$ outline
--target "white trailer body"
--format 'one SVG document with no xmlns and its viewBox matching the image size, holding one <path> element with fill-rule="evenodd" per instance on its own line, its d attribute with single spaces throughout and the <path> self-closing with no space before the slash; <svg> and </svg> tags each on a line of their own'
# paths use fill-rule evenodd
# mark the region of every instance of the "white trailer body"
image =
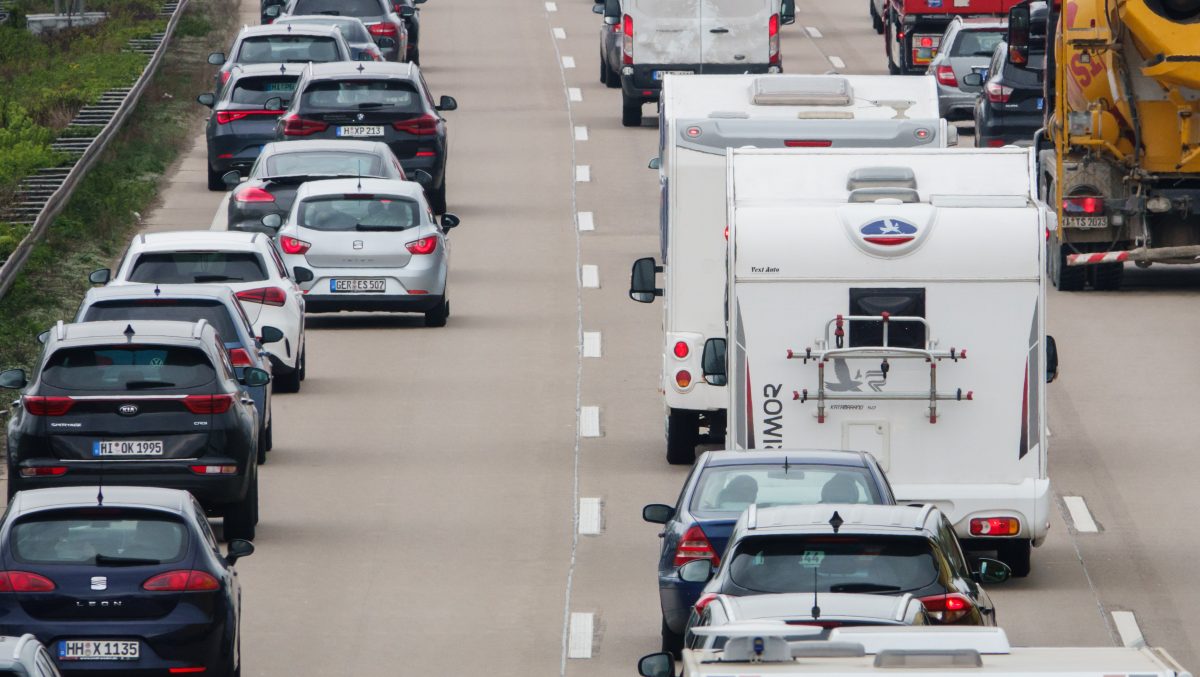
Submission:
<svg viewBox="0 0 1200 677">
<path fill-rule="evenodd" d="M 956 135 L 938 115 L 937 91 L 932 79 L 891 76 L 841 76 L 743 75 L 669 76 L 666 80 L 660 114 L 661 253 L 664 270 L 662 384 L 667 410 L 668 460 L 691 464 L 702 428 L 708 428 L 715 442 L 723 435 L 727 388 L 709 385 L 699 378 L 701 350 L 707 338 L 725 336 L 724 305 L 727 149 L 733 147 L 780 148 L 805 145 L 884 148 L 922 146 L 943 147 L 952 143 Z"/>
<path fill-rule="evenodd" d="M 933 503 L 947 515 L 967 547 L 997 550 L 1018 576 L 1029 573 L 1029 546 L 1040 544 L 1049 526 L 1050 484 L 1047 474 L 1046 397 L 1047 374 L 1043 259 L 1048 213 L 1035 196 L 1032 156 L 1027 149 L 861 150 L 730 150 L 728 317 L 729 441 L 731 448 L 842 448 L 872 452 L 886 472 L 899 502 Z"/>
</svg>

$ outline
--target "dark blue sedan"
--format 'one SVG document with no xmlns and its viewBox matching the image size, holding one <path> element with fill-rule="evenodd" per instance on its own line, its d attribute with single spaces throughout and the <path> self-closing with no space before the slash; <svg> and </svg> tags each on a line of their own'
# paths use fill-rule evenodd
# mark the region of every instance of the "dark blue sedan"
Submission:
<svg viewBox="0 0 1200 677">
<path fill-rule="evenodd" d="M 863 452 L 837 451 L 709 451 L 700 456 L 686 482 L 676 507 L 654 503 L 643 508 L 643 520 L 665 525 L 658 569 L 662 624 L 662 650 L 678 653 L 682 648 L 684 630 L 691 611 L 704 586 L 683 581 L 675 574 L 681 565 L 696 559 L 709 559 L 716 565 L 723 554 L 735 522 L 747 506 L 803 505 L 823 503 L 895 505 L 895 499 L 882 469 L 872 456 Z"/>
<path fill-rule="evenodd" d="M 158 488 L 113 486 L 56 488 L 24 491 L 15 494 L 0 530 L 0 634 L 32 633 L 49 648 L 60 669 L 69 674 L 153 675 L 192 672 L 223 677 L 239 674 L 240 589 L 233 562 L 253 552 L 253 544 L 234 539 L 223 556 L 202 509 L 188 492 Z"/>
</svg>

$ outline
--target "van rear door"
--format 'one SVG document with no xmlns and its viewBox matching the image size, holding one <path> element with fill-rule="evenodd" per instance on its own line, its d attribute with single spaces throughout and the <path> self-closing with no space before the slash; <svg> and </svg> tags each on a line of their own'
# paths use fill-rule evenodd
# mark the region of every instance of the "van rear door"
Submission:
<svg viewBox="0 0 1200 677">
<path fill-rule="evenodd" d="M 700 15 L 702 6 L 713 0 L 625 0 L 626 16 L 633 21 L 633 57 L 635 64 L 694 66 L 701 63 Z"/>
<path fill-rule="evenodd" d="M 777 13 L 777 0 L 705 0 L 701 5 L 701 20 L 702 64 L 733 64 L 758 65 L 767 64 L 769 60 L 769 26 L 771 14 Z"/>
</svg>

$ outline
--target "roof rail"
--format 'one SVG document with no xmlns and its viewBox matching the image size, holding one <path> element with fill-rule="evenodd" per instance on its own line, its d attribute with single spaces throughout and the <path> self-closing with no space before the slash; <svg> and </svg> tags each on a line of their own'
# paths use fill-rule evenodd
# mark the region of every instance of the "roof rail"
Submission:
<svg viewBox="0 0 1200 677">
<path fill-rule="evenodd" d="M 59 340 L 64 340 L 66 337 L 66 332 L 65 325 L 64 321 L 60 319 L 56 323 L 56 338 Z"/>
<path fill-rule="evenodd" d="M 757 503 L 751 503 L 747 508 L 747 530 L 755 530 L 757 527 Z"/>
<path fill-rule="evenodd" d="M 897 621 L 903 621 L 905 618 L 907 610 L 915 597 L 910 593 L 905 593 L 897 598 L 897 607 L 893 618 Z"/>
<path fill-rule="evenodd" d="M 936 509 L 936 505 L 932 504 L 925 504 L 921 507 L 921 511 L 917 518 L 917 523 L 914 528 L 918 530 L 922 529 L 929 516 L 934 509 Z"/>
<path fill-rule="evenodd" d="M 12 657 L 15 660 L 19 660 L 24 648 L 32 641 L 37 642 L 36 637 L 30 633 L 25 633 L 18 638 L 13 652 Z"/>
<path fill-rule="evenodd" d="M 192 337 L 197 339 L 201 338 L 204 330 L 207 325 L 208 327 L 208 320 L 201 318 L 203 319 L 198 320 L 193 328 Z"/>
<path fill-rule="evenodd" d="M 146 234 L 147 233 L 143 232 L 140 235 L 140 243 L 142 244 L 146 244 Z"/>
</svg>

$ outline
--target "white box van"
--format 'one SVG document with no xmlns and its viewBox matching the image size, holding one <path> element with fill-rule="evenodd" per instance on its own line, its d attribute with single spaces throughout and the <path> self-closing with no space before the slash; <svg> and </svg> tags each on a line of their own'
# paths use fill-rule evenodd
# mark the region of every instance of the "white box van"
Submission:
<svg viewBox="0 0 1200 677">
<path fill-rule="evenodd" d="M 1029 149 L 1007 148 L 806 151 L 730 150 L 728 297 L 729 444 L 733 448 L 841 448 L 870 452 L 886 472 L 899 503 L 933 503 L 948 516 L 966 549 L 995 550 L 1018 577 L 1029 574 L 1031 546 L 1041 544 L 1049 527 L 1050 483 L 1047 473 L 1046 384 L 1057 373 L 1057 349 L 1045 332 L 1044 238 L 1052 213 L 1036 199 L 1033 157 Z M 724 379 L 724 341 L 710 340 L 703 356 L 705 378 Z"/>
<path fill-rule="evenodd" d="M 711 386 L 700 379 L 700 354 L 706 338 L 725 336 L 724 312 L 726 201 L 726 151 L 728 147 L 776 148 L 810 146 L 879 148 L 950 145 L 957 138 L 954 129 L 939 118 L 937 92 L 932 78 L 859 75 L 741 75 L 671 76 L 666 77 L 660 111 L 661 253 L 664 271 L 662 384 L 667 412 L 667 456 L 669 463 L 692 464 L 701 429 L 708 429 L 708 441 L 722 441 L 727 397 L 724 386 Z M 635 272 L 641 266 L 643 278 L 653 280 L 655 261 L 646 258 L 634 264 Z M 653 301 L 654 295 L 632 294 L 634 300 Z"/>
</svg>

